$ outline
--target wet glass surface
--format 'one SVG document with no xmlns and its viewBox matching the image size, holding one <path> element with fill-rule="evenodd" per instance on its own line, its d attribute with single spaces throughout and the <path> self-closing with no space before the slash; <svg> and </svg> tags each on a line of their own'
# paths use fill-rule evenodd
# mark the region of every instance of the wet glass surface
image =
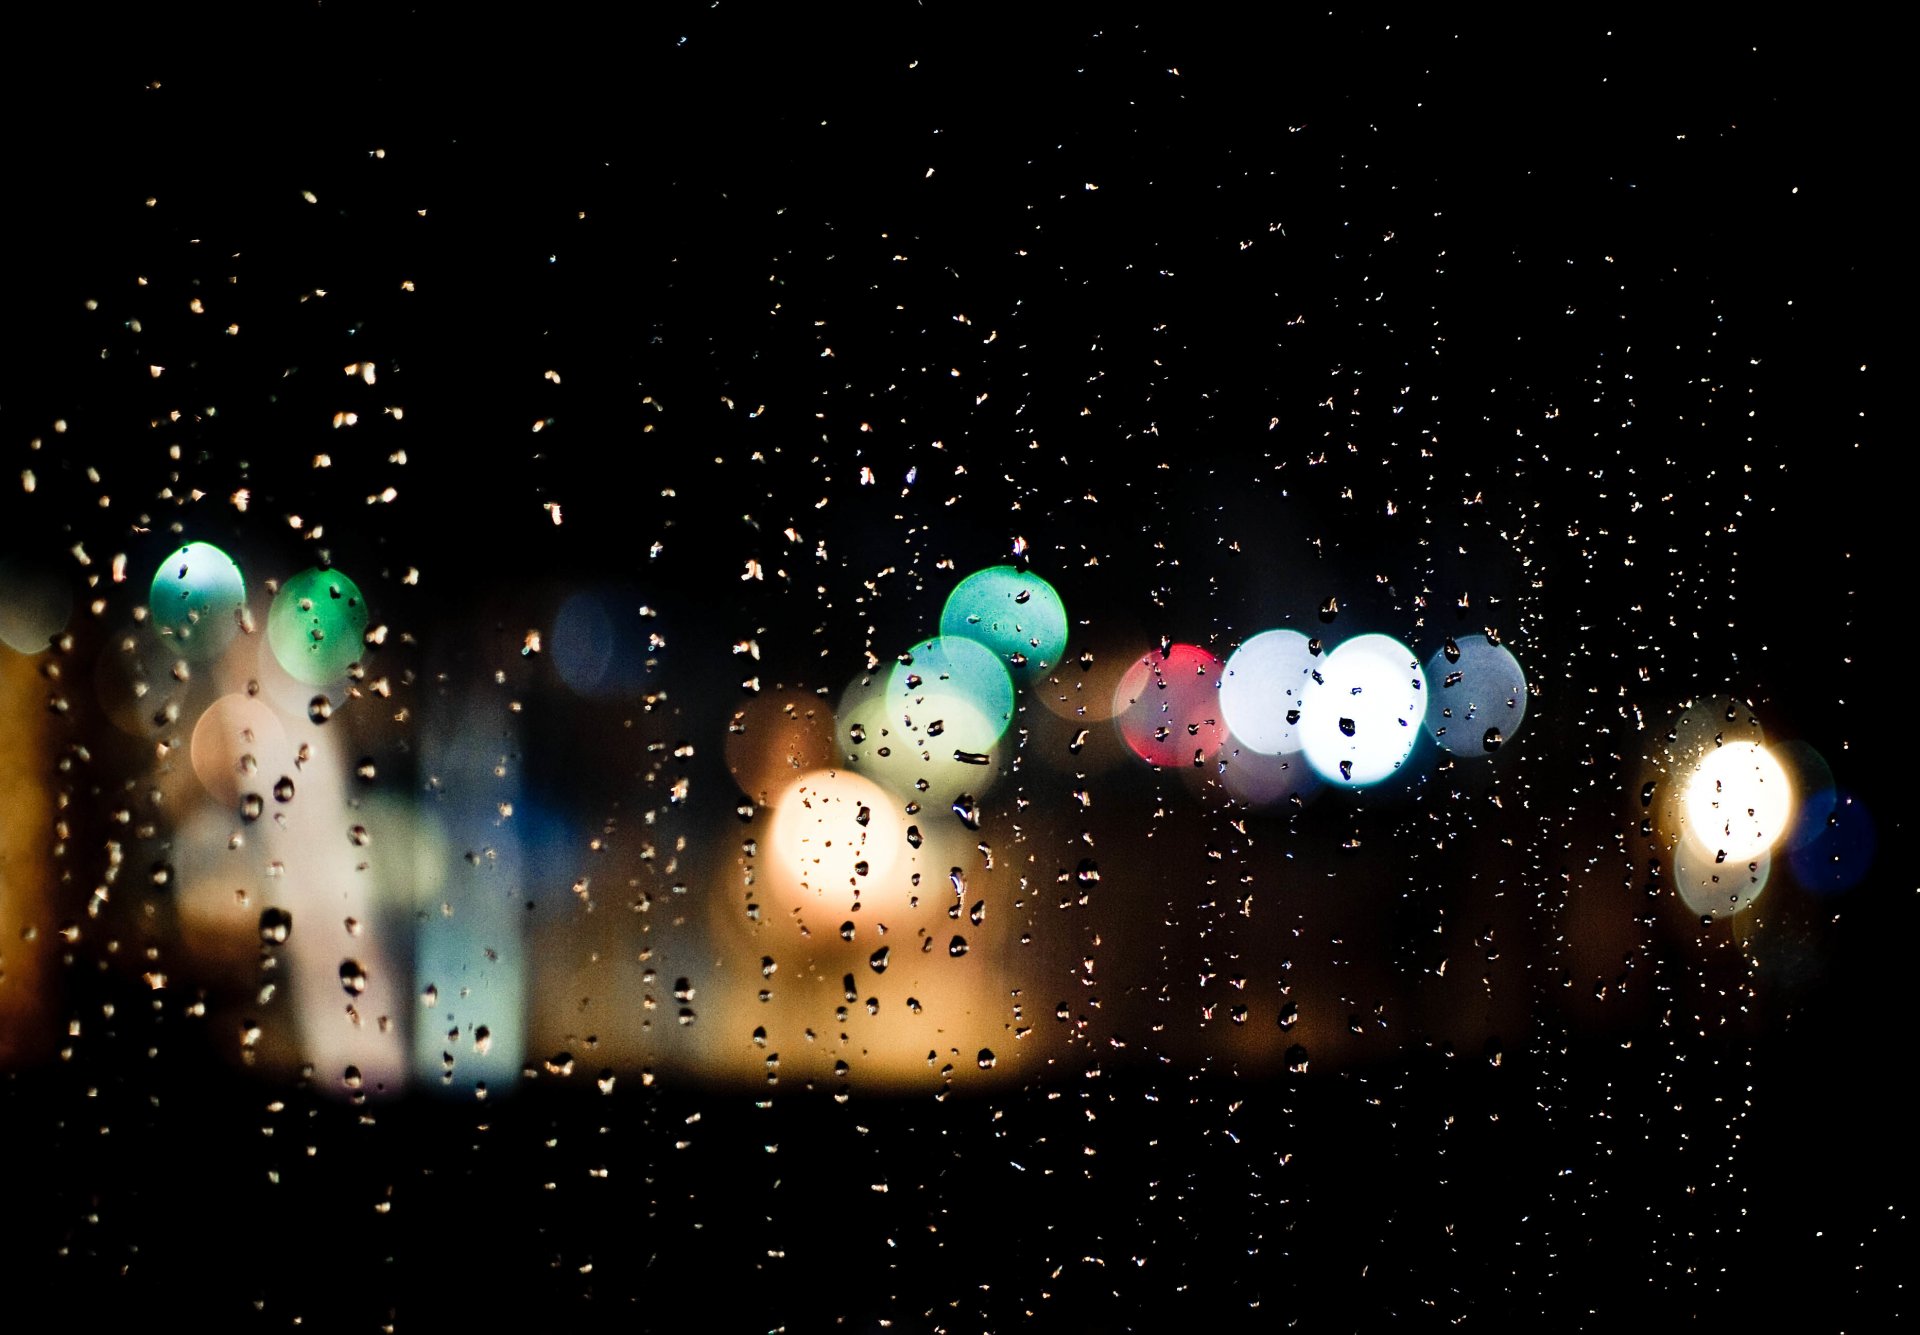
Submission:
<svg viewBox="0 0 1920 1335">
<path fill-rule="evenodd" d="M 0 1301 L 237 1329 L 1151 1330 L 1607 1327 L 1630 1315 L 1707 1328 L 1804 1309 L 1814 1330 L 1889 1329 L 1902 1317 L 1912 1187 L 1896 1143 L 1898 995 L 1909 945 L 1898 548 L 1909 517 L 1889 394 L 1898 275 L 1886 35 L 1606 20 L 1404 27 L 1354 15 L 1070 23 L 935 7 L 844 17 L 681 6 L 637 23 L 532 11 L 507 23 L 335 5 L 243 21 L 142 19 L 108 45 L 69 21 L 7 95 L 17 125 L 14 337 L 0 381 L 0 774 L 0 1188 L 16 1242 Z"/>
</svg>

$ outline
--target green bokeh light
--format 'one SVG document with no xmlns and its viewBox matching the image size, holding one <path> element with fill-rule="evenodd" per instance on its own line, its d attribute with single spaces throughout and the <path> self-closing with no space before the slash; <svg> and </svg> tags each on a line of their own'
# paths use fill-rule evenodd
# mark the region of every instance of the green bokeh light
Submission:
<svg viewBox="0 0 1920 1335">
<path fill-rule="evenodd" d="M 1004 734 L 1011 721 L 1015 704 L 1014 689 L 1007 667 L 990 648 L 968 638 L 939 636 L 914 645 L 907 663 L 896 663 L 890 671 L 886 699 L 896 715 L 914 720 L 914 728 L 924 728 L 943 721 L 947 714 L 965 711 L 969 726 L 960 729 L 950 724 L 940 730 L 950 736 L 940 749 L 987 750 Z"/>
<path fill-rule="evenodd" d="M 181 653 L 204 658 L 216 653 L 232 640 L 244 615 L 246 596 L 243 575 L 231 556 L 210 542 L 190 542 L 170 553 L 157 569 L 151 585 L 149 604 L 153 623 L 161 635 L 177 643 Z"/>
<path fill-rule="evenodd" d="M 322 684 L 340 677 L 361 655 L 368 617 L 364 599 L 353 581 L 337 570 L 315 569 L 306 570 L 286 581 L 272 603 L 268 618 L 269 644 L 276 660 L 291 677 L 306 684 Z"/>
<path fill-rule="evenodd" d="M 942 636 L 961 637 L 984 645 L 998 656 L 1016 681 L 1024 682 L 1044 674 L 1060 662 L 1068 641 L 1068 621 L 1063 602 L 1051 584 L 1040 576 L 1005 565 L 979 570 L 961 582 L 946 601 L 941 620 Z"/>
</svg>

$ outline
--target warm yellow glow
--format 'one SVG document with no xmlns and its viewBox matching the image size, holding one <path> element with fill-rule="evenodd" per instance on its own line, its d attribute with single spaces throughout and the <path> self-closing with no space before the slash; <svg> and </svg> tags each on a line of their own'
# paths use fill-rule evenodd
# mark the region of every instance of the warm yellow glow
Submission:
<svg viewBox="0 0 1920 1335">
<path fill-rule="evenodd" d="M 840 770 L 816 770 L 799 776 L 775 796 L 766 873 L 777 892 L 809 901 L 825 895 L 837 905 L 859 899 L 885 905 L 908 898 L 903 854 L 907 851 L 907 823 L 899 799 L 871 780 Z"/>
<path fill-rule="evenodd" d="M 743 794 L 765 803 L 803 773 L 832 766 L 835 758 L 834 719 L 829 702 L 804 691 L 782 687 L 757 695 L 743 705 L 730 720 L 724 746 L 725 760 Z"/>
<path fill-rule="evenodd" d="M 1703 846 L 1730 862 L 1745 862 L 1765 852 L 1786 830 L 1792 814 L 1792 787 L 1784 769 L 1766 748 L 1754 743 L 1732 743 L 1707 753 L 1686 789 L 1685 814 L 1691 835 Z"/>
</svg>

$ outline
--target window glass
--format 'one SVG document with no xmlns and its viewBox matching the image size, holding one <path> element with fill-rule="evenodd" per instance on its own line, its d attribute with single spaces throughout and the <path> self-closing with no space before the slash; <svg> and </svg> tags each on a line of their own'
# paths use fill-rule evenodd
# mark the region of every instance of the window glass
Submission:
<svg viewBox="0 0 1920 1335">
<path fill-rule="evenodd" d="M 1889 572 L 1907 501 L 1881 406 L 1894 229 L 1883 83 L 1849 62 L 1890 42 L 1739 20 L 1692 27 L 1619 18 L 1400 24 L 1356 14 L 1047 19 L 954 8 L 772 14 L 716 4 L 639 16 L 413 14 L 350 4 L 227 24 L 172 16 L 113 53 L 71 23 L 7 94 L 17 127 L 14 337 L 1 389 L 0 1103 L 18 1266 L 0 1301 L 188 1318 L 210 1329 L 423 1330 L 481 1318 L 528 1329 L 939 1330 L 1591 1325 L 1642 1312 L 1713 1327 L 1806 1304 L 1828 1329 L 1887 1329 L 1901 1313 L 1912 1188 L 1891 1144 L 1888 1045 L 1913 896 L 1901 886 L 1903 713 Z"/>
</svg>

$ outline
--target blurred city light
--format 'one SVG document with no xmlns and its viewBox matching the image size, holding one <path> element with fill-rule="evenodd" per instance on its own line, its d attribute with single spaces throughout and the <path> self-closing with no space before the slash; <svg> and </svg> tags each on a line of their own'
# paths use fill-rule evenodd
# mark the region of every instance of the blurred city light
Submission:
<svg viewBox="0 0 1920 1335">
<path fill-rule="evenodd" d="M 1366 634 L 1344 641 L 1325 654 L 1317 676 L 1311 678 L 1302 693 L 1300 736 L 1303 751 L 1318 777 L 1332 785 L 1373 786 L 1395 774 L 1413 750 L 1428 707 L 1426 678 L 1410 648 L 1385 634 Z"/>
</svg>

